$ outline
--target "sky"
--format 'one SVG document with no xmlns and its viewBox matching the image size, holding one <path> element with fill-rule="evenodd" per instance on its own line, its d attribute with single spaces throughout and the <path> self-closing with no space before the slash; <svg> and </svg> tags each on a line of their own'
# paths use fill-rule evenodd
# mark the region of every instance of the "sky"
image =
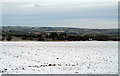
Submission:
<svg viewBox="0 0 120 76">
<path fill-rule="evenodd" d="M 67 27 L 84 28 L 95 28 L 99 29 L 114 28 L 118 28 L 118 4 L 117 0 L 110 0 L 108 1 L 106 0 L 106 2 L 101 0 L 102 1 L 96 0 L 98 1 L 93 0 L 89 1 L 71 0 L 62 0 L 60 1 L 56 0 L 37 1 L 39 0 L 33 1 L 31 0 L 31 2 L 26 0 L 26 2 L 21 2 L 20 0 L 16 0 L 16 2 L 13 0 L 9 1 L 5 0 L 7 2 L 3 2 L 2 5 L 2 25 L 5 26 L 13 25 L 16 26 L 22 25 L 29 26 L 33 26 L 50 27 Z"/>
</svg>

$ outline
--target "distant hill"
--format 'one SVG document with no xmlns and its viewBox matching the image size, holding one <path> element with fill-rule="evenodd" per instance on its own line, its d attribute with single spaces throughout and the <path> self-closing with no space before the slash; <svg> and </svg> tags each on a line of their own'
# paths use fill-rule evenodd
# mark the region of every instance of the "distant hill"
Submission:
<svg viewBox="0 0 120 76">
<path fill-rule="evenodd" d="M 2 26 L 2 31 L 7 31 L 22 32 L 44 32 L 57 31 L 55 32 L 60 31 L 62 31 L 68 34 L 77 34 L 81 35 L 90 34 L 99 35 L 97 34 L 102 35 L 109 35 L 118 36 L 120 33 L 119 34 L 120 29 L 90 29 L 78 28 L 74 28 L 60 27 L 29 27 L 25 26 L 27 27 L 17 26 L 4 26 L 3 28 Z"/>
</svg>

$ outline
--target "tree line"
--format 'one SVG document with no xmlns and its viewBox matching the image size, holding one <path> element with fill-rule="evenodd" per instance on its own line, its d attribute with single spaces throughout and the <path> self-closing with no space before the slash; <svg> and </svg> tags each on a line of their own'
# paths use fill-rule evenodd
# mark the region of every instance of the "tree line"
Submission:
<svg viewBox="0 0 120 76">
<path fill-rule="evenodd" d="M 115 41 L 120 41 L 120 38 L 116 36 L 114 37 L 115 36 L 101 35 L 88 35 L 90 34 L 86 35 L 70 35 L 66 33 L 60 33 L 54 32 L 52 33 L 48 33 L 50 34 L 46 33 L 37 34 L 29 33 L 31 34 L 25 33 L 9 33 L 11 34 L 7 33 L 3 33 L 2 35 L 2 39 L 0 40 L 5 41 L 3 40 L 12 41 L 10 40 L 14 41 L 14 37 L 19 38 L 22 40 L 31 40 L 35 41 L 33 40 L 38 41 L 90 41 L 94 40 L 101 41 L 106 41 L 110 40 Z"/>
</svg>

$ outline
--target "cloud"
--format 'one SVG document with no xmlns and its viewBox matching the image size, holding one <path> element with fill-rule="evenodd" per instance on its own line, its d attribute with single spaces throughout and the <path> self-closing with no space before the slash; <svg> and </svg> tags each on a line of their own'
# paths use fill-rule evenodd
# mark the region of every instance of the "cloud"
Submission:
<svg viewBox="0 0 120 76">
<path fill-rule="evenodd" d="M 39 4 L 35 4 L 34 7 L 40 7 L 40 5 Z"/>
<path fill-rule="evenodd" d="M 31 3 L 29 4 L 25 4 L 18 7 L 23 8 L 29 8 L 36 7 L 40 7 L 40 4 L 36 3 Z"/>
<path fill-rule="evenodd" d="M 43 26 L 41 25 L 50 26 L 65 26 L 70 27 L 68 26 L 79 27 L 88 27 L 88 28 L 92 27 L 97 28 L 102 28 L 117 27 L 117 18 L 118 10 L 117 3 L 105 2 L 107 3 L 97 2 L 87 2 L 89 3 L 83 2 L 68 2 L 64 3 L 60 2 L 56 3 L 57 2 L 50 2 L 44 3 L 46 2 L 36 3 L 25 3 L 27 2 L 22 3 L 18 3 L 12 2 L 14 3 L 3 3 L 3 24 L 8 25 L 12 24 L 17 25 L 38 25 Z"/>
<path fill-rule="evenodd" d="M 30 7 L 34 7 L 34 4 L 26 4 L 24 5 L 19 6 L 23 8 Z"/>
<path fill-rule="evenodd" d="M 120 0 L 4 0 L 1 2 L 118 2 Z"/>
</svg>

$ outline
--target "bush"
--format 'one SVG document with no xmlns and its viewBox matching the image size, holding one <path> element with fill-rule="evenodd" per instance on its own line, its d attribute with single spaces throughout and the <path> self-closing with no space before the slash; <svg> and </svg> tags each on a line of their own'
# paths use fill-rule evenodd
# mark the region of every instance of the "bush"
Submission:
<svg viewBox="0 0 120 76">
<path fill-rule="evenodd" d="M 10 37 L 9 35 L 7 38 L 7 41 L 11 41 L 12 39 L 11 35 Z"/>
<path fill-rule="evenodd" d="M 2 37 L 2 41 L 4 41 L 4 37 Z"/>
</svg>

